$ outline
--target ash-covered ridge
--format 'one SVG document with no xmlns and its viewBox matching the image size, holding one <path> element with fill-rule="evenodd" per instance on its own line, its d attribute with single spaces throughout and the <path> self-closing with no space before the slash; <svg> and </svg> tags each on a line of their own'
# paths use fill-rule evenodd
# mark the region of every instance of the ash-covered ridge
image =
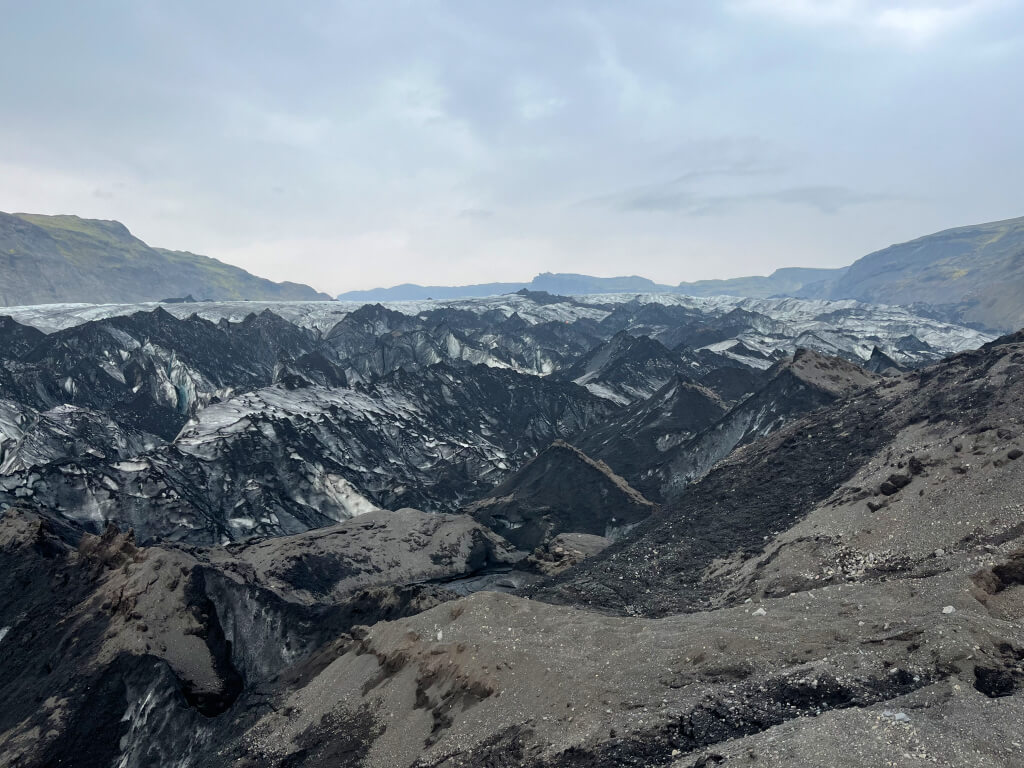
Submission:
<svg viewBox="0 0 1024 768">
<path fill-rule="evenodd" d="M 290 534 L 326 525 L 378 508 L 396 508 L 415 504 L 429 511 L 455 510 L 461 501 L 480 494 L 552 441 L 598 423 L 614 406 L 576 386 L 480 366 L 457 368 L 436 366 L 419 372 L 399 371 L 371 385 L 353 388 L 279 385 L 244 393 L 206 407 L 169 443 L 125 460 L 85 456 L 14 471 L 0 478 L 0 504 L 29 499 L 97 531 L 110 522 L 135 530 L 140 541 L 176 540 L 207 544 L 259 536 Z"/>
<path fill-rule="evenodd" d="M 14 313 L 23 320 L 72 317 L 70 326 L 47 334 L 13 319 L 3 322 L 0 435 L 3 504 L 27 498 L 98 530 L 108 522 L 135 528 L 140 540 L 178 539 L 206 543 L 307 530 L 371 509 L 404 506 L 451 511 L 482 496 L 556 439 L 574 440 L 655 502 L 670 498 L 738 446 L 835 397 L 815 384 L 797 380 L 785 393 L 779 376 L 798 341 L 874 366 L 913 365 L 986 338 L 975 331 L 916 317 L 904 310 L 846 303 L 658 297 L 565 297 L 525 292 L 491 299 L 362 306 L 281 303 L 288 320 L 268 309 L 239 316 L 248 303 L 175 303 L 125 315 L 119 307 L 40 308 Z M 860 337 L 870 327 L 870 348 Z"/>
<path fill-rule="evenodd" d="M 801 346 L 858 360 L 868 360 L 875 345 L 900 365 L 917 365 L 981 345 L 995 337 L 975 329 L 939 320 L 903 307 L 869 304 L 852 300 L 833 301 L 802 299 L 749 299 L 729 296 L 697 297 L 660 293 L 608 294 L 562 297 L 531 292 L 486 298 L 428 301 L 394 302 L 378 305 L 410 317 L 479 316 L 491 324 L 514 317 L 527 326 L 556 323 L 581 329 L 593 326 L 603 340 L 624 329 L 657 339 L 671 349 L 683 342 L 694 348 L 739 341 L 763 353 L 779 350 L 789 355 Z M 326 333 L 348 314 L 367 306 L 352 302 L 198 302 L 169 304 L 49 305 L 4 308 L 2 313 L 21 323 L 49 332 L 100 319 L 159 308 L 180 318 L 196 315 L 214 322 L 224 319 L 235 322 L 268 309 L 298 325 Z"/>
<path fill-rule="evenodd" d="M 558 372 L 557 378 L 584 386 L 593 393 L 624 406 L 647 399 L 674 377 L 687 375 L 687 371 L 692 369 L 692 363 L 659 342 L 645 336 L 634 336 L 624 330 L 585 354 L 570 367 Z"/>
</svg>

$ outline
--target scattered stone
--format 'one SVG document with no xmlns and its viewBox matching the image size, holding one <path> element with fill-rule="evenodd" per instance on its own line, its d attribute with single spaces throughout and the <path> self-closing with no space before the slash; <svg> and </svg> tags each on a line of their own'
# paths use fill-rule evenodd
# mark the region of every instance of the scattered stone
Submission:
<svg viewBox="0 0 1024 768">
<path fill-rule="evenodd" d="M 558 535 L 545 544 L 537 547 L 525 561 L 525 565 L 528 569 L 544 575 L 556 575 L 599 553 L 612 542 L 604 537 L 578 533 L 568 533 Z"/>
<path fill-rule="evenodd" d="M 904 473 L 893 473 L 881 485 L 879 489 L 882 494 L 888 496 L 893 495 L 903 488 L 907 486 L 911 483 L 911 475 Z"/>
<path fill-rule="evenodd" d="M 891 710 L 883 710 L 882 716 L 895 722 L 908 723 L 910 722 L 910 718 L 906 713 L 901 711 L 899 712 Z"/>
<path fill-rule="evenodd" d="M 955 606 L 948 605 L 942 608 L 942 614 L 952 614 L 956 612 Z"/>
<path fill-rule="evenodd" d="M 888 481 L 890 483 L 899 489 L 901 489 L 909 485 L 912 479 L 911 476 L 905 473 L 896 473 L 889 476 Z"/>
</svg>

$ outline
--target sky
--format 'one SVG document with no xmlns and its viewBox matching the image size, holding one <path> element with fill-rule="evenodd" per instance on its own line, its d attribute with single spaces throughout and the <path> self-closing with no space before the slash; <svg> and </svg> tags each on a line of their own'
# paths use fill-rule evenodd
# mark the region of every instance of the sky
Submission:
<svg viewBox="0 0 1024 768">
<path fill-rule="evenodd" d="M 781 266 L 842 266 L 874 250 L 948 227 L 1024 216 L 1024 0 L 721 0 L 717 2 L 650 0 L 379 0 L 301 3 L 173 0 L 0 1 L 0 209 L 120 220 L 149 244 L 211 255 L 271 279 L 304 282 L 331 293 L 411 282 L 434 285 L 526 280 L 542 270 L 609 276 L 637 273 L 664 283 L 768 273 Z"/>
</svg>

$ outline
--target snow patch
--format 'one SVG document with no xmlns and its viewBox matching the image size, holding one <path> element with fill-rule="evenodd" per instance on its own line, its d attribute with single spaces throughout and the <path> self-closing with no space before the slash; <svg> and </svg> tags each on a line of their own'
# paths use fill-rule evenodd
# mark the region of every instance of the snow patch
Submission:
<svg viewBox="0 0 1024 768">
<path fill-rule="evenodd" d="M 115 462 L 111 465 L 113 469 L 125 472 L 139 472 L 149 468 L 149 462 L 142 460 L 143 461 L 137 460 L 135 461 L 129 460 Z"/>
</svg>

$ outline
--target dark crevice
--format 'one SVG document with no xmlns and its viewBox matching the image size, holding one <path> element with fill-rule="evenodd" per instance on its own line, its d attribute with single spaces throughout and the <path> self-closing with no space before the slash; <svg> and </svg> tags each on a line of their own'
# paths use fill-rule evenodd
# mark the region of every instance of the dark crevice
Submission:
<svg viewBox="0 0 1024 768">
<path fill-rule="evenodd" d="M 232 662 L 232 644 L 226 637 L 220 622 L 216 608 L 206 591 L 205 575 L 202 568 L 194 568 L 191 573 L 186 589 L 186 599 L 201 627 L 202 637 L 209 651 L 216 672 L 222 684 L 218 691 L 199 691 L 184 680 L 182 686 L 183 695 L 188 703 L 206 717 L 214 717 L 227 711 L 243 691 L 245 683 L 243 676 Z"/>
</svg>

